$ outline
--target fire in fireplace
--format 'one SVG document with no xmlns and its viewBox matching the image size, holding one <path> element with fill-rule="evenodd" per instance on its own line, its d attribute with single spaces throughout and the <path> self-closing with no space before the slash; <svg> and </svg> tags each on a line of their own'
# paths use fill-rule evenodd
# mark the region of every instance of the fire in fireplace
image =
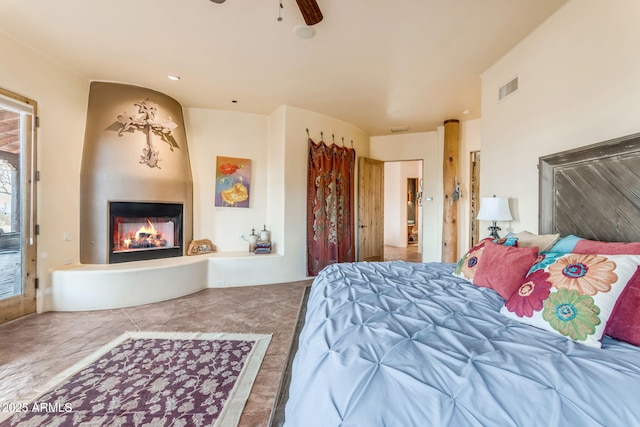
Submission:
<svg viewBox="0 0 640 427">
<path fill-rule="evenodd" d="M 117 229 L 115 238 L 113 252 L 120 252 L 134 250 L 140 250 L 173 247 L 173 231 L 175 224 L 170 220 L 162 223 L 162 219 L 154 218 L 147 218 L 146 223 L 137 228 L 140 223 L 123 221 L 122 217 L 116 219 Z M 154 227 L 157 222 L 158 230 Z M 168 233 L 161 230 L 168 229 Z"/>
<path fill-rule="evenodd" d="M 183 252 L 182 220 L 183 204 L 136 202 L 110 202 L 110 245 L 109 262 L 114 263 L 182 256 Z"/>
</svg>

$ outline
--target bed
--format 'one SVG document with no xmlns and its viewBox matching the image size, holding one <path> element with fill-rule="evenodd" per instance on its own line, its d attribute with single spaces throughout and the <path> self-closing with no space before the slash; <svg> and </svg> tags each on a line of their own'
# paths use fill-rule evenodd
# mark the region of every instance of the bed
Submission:
<svg viewBox="0 0 640 427">
<path fill-rule="evenodd" d="M 541 199 L 552 200 L 541 204 L 541 226 L 547 234 L 519 233 L 501 241 L 486 239 L 462 257 L 459 264 L 388 262 L 334 264 L 324 269 L 313 282 L 293 362 L 284 418 L 286 427 L 337 426 L 601 426 L 640 425 L 640 315 L 640 243 L 604 243 L 600 237 L 616 229 L 616 236 L 638 241 L 627 229 L 635 227 L 640 216 L 637 205 L 640 180 L 629 166 L 636 163 L 639 136 L 634 135 L 578 150 L 541 158 Z M 577 204 L 588 202 L 591 209 L 605 214 L 584 215 L 579 222 L 567 220 L 567 200 Z M 599 194 L 593 197 L 593 186 L 583 186 L 584 198 L 574 195 L 587 174 L 597 174 Z M 589 229 L 587 238 L 579 235 Z"/>
</svg>

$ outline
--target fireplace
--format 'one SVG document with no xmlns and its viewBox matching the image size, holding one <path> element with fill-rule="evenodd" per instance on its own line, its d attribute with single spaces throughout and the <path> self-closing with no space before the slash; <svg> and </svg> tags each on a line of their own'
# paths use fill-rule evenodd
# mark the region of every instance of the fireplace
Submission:
<svg viewBox="0 0 640 427">
<path fill-rule="evenodd" d="M 109 263 L 115 263 L 173 257 L 183 256 L 183 205 L 174 203 L 128 202 L 109 202 Z"/>
<path fill-rule="evenodd" d="M 185 247 L 193 240 L 193 183 L 182 107 L 175 99 L 150 89 L 115 83 L 93 81 L 90 86 L 80 182 L 80 264 L 107 264 L 164 257 L 177 257 L 185 254 Z M 147 219 L 165 236 L 157 238 L 153 231 L 141 231 L 143 240 L 127 247 L 115 233 L 130 234 L 129 226 L 136 227 L 133 233 L 134 239 L 138 229 L 149 225 Z M 142 202 L 128 204 L 123 202 Z"/>
</svg>

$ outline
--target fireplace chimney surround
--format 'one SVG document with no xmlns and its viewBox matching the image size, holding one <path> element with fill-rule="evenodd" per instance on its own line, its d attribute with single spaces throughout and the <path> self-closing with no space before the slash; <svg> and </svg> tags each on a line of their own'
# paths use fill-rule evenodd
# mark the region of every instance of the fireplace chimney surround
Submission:
<svg viewBox="0 0 640 427">
<path fill-rule="evenodd" d="M 104 264 L 170 256 L 181 256 L 185 254 L 185 244 L 193 239 L 193 183 L 183 116 L 181 105 L 172 98 L 150 89 L 129 85 L 105 82 L 92 82 L 90 88 L 81 168 L 80 191 L 80 263 L 85 264 Z M 113 236 L 111 209 L 111 202 L 122 203 L 138 203 L 145 207 L 149 203 L 178 205 L 182 208 L 181 224 L 175 224 L 181 235 L 173 237 L 180 242 L 172 242 L 171 248 L 132 252 L 151 253 L 146 255 L 127 256 L 123 261 L 120 255 L 112 256 Z M 161 218 L 174 215 L 152 214 L 139 216 Z"/>
</svg>

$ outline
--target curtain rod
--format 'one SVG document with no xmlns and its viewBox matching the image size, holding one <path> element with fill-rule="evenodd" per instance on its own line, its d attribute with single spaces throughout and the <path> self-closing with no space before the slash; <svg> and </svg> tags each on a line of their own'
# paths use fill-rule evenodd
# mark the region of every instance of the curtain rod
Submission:
<svg viewBox="0 0 640 427">
<path fill-rule="evenodd" d="M 323 143 L 324 141 L 324 132 L 322 131 L 320 132 L 321 140 Z M 307 137 L 311 140 L 309 128 L 306 128 Z M 332 134 L 333 145 L 334 144 L 336 144 L 335 139 L 335 134 Z M 344 146 L 345 138 L 343 137 L 341 138 L 342 144 L 343 148 Z M 350 140 L 351 144 L 351 148 L 354 148 L 354 144 L 353 139 Z"/>
</svg>

